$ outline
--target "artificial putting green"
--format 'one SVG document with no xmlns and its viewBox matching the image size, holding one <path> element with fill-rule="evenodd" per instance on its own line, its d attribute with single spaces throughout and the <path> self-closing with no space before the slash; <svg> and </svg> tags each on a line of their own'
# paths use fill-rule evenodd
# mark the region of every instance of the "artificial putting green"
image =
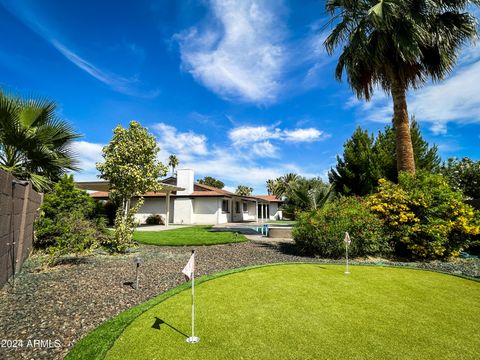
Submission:
<svg viewBox="0 0 480 360">
<path fill-rule="evenodd" d="M 186 344 L 185 337 L 190 333 L 190 289 L 179 292 L 159 303 L 152 299 L 149 304 L 156 304 L 136 317 L 121 333 L 119 328 L 138 307 L 131 309 L 111 320 L 89 335 L 76 346 L 67 358 L 93 358 L 111 345 L 107 339 L 113 332 L 121 334 L 107 353 L 106 359 L 477 359 L 480 346 L 478 327 L 480 320 L 480 282 L 433 272 L 395 268 L 352 266 L 350 276 L 343 275 L 344 267 L 335 265 L 290 264 L 256 268 L 213 279 L 196 286 L 197 334 L 202 340 L 197 344 Z"/>
<path fill-rule="evenodd" d="M 133 236 L 134 240 L 144 244 L 164 246 L 190 246 L 213 245 L 221 244 L 242 242 L 247 240 L 243 234 L 236 234 L 230 231 L 212 230 L 212 226 L 190 226 L 183 228 L 175 228 L 170 230 L 154 231 L 136 231 Z"/>
</svg>

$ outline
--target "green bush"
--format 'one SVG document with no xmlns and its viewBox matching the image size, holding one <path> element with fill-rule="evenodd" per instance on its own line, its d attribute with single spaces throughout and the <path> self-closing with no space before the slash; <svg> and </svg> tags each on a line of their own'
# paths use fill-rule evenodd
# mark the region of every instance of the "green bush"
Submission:
<svg viewBox="0 0 480 360">
<path fill-rule="evenodd" d="M 104 218 L 92 219 L 88 219 L 79 211 L 75 211 L 70 213 L 63 213 L 57 216 L 55 220 L 58 228 L 62 230 L 59 235 L 54 237 L 53 245 L 48 247 L 48 252 L 50 256 L 49 264 L 54 265 L 60 256 L 73 253 L 76 254 L 87 252 L 93 249 L 103 242 L 107 242 L 107 236 L 105 232 Z"/>
<path fill-rule="evenodd" d="M 90 249 L 101 243 L 108 243 L 108 234 L 105 227 L 105 219 L 100 216 L 102 206 L 88 195 L 88 193 L 75 187 L 73 176 L 64 175 L 54 187 L 53 192 L 45 194 L 43 203 L 40 210 L 40 216 L 35 223 L 35 230 L 34 247 L 37 249 L 46 249 L 51 256 L 50 263 L 54 263 L 59 256 L 69 253 L 79 253 Z"/>
<path fill-rule="evenodd" d="M 146 224 L 151 225 L 164 225 L 164 221 L 160 214 L 153 214 L 149 216 L 148 216 L 146 220 Z"/>
<path fill-rule="evenodd" d="M 344 241 L 345 231 L 349 232 L 352 242 L 349 248 L 349 253 L 354 257 L 361 257 L 371 255 L 382 255 L 390 252 L 389 239 L 384 230 L 383 223 L 375 214 L 371 212 L 360 198 L 352 197 L 343 197 L 326 204 L 322 209 L 311 212 L 304 212 L 299 215 L 297 224 L 293 229 L 293 236 L 296 243 L 303 251 L 319 256 L 331 258 L 337 258 L 345 256 L 345 245 Z"/>
<path fill-rule="evenodd" d="M 426 259 L 444 258 L 451 256 L 458 256 L 461 251 L 469 246 L 480 233 L 480 214 L 470 206 L 464 203 L 462 194 L 451 189 L 445 179 L 440 175 L 429 174 L 425 172 L 418 172 L 416 176 L 405 173 L 400 174 L 398 184 L 385 180 L 380 180 L 378 193 L 372 195 L 368 200 L 370 207 L 385 223 L 389 233 L 394 238 L 397 254 Z"/>
</svg>

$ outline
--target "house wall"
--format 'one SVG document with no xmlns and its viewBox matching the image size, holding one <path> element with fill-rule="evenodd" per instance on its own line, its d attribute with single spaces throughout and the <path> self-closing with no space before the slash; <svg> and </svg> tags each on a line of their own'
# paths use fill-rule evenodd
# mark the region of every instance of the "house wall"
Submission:
<svg viewBox="0 0 480 360">
<path fill-rule="evenodd" d="M 166 198 L 144 198 L 144 202 L 135 216 L 134 218 L 142 224 L 144 224 L 149 215 L 153 215 L 160 214 L 165 221 L 166 213 Z M 131 203 L 132 208 L 136 203 L 136 199 L 132 199 Z M 172 210 L 172 203 L 171 205 L 171 212 Z"/>
<path fill-rule="evenodd" d="M 174 199 L 174 219 L 173 224 L 191 224 L 195 223 L 194 216 L 193 207 L 194 199 L 178 197 Z"/>
<path fill-rule="evenodd" d="M 235 222 L 248 221 L 255 221 L 256 219 L 256 203 L 254 202 L 248 201 L 244 201 L 240 199 L 236 198 L 234 198 L 232 202 L 233 203 L 232 212 L 233 221 Z M 236 205 L 237 201 L 240 205 L 240 212 L 236 213 Z M 243 211 L 243 203 L 247 203 L 247 211 Z"/>
<path fill-rule="evenodd" d="M 193 208 L 194 216 L 194 220 L 196 224 L 214 224 L 218 223 L 219 219 L 218 214 L 219 210 L 221 213 L 221 202 L 219 206 L 218 198 L 203 198 L 199 197 L 194 199 L 194 204 Z"/>
<path fill-rule="evenodd" d="M 282 218 L 282 212 L 283 211 L 279 210 L 279 204 L 277 203 L 270 203 L 269 206 L 269 218 L 272 220 L 281 220 Z"/>
</svg>

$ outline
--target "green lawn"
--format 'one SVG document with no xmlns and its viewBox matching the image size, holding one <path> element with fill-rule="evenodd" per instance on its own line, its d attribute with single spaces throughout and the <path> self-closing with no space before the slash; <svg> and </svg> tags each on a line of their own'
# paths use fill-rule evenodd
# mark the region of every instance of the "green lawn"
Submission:
<svg viewBox="0 0 480 360">
<path fill-rule="evenodd" d="M 197 335 L 201 338 L 200 343 L 191 345 L 185 342 L 185 337 L 190 331 L 190 290 L 185 285 L 135 308 L 128 310 L 100 327 L 79 343 L 67 359 L 100 358 L 112 346 L 106 355 L 107 359 L 380 359 L 477 359 L 480 346 L 478 327 L 480 320 L 480 283 L 462 278 L 427 271 L 380 267 L 352 266 L 350 276 L 343 275 L 344 266 L 332 265 L 291 264 L 256 268 L 216 278 L 199 284 L 196 288 Z"/>
<path fill-rule="evenodd" d="M 156 231 L 136 231 L 134 234 L 134 240 L 145 244 L 167 246 L 180 246 L 209 245 L 240 242 L 247 240 L 244 235 L 240 234 L 237 235 L 231 232 L 223 231 L 212 231 L 212 226 L 193 226 L 191 227 L 179 228 L 170 230 Z"/>
</svg>

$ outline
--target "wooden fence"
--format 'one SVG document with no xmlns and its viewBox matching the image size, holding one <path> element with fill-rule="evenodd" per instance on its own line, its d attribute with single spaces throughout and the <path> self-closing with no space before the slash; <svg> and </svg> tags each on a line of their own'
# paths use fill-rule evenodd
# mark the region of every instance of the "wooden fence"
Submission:
<svg viewBox="0 0 480 360">
<path fill-rule="evenodd" d="M 18 180 L 8 173 L 0 169 L 0 288 L 10 279 L 10 277 L 19 271 L 23 263 L 28 257 L 32 251 L 33 235 L 33 225 L 43 198 L 43 195 L 33 190 L 30 184 L 26 182 Z"/>
</svg>

